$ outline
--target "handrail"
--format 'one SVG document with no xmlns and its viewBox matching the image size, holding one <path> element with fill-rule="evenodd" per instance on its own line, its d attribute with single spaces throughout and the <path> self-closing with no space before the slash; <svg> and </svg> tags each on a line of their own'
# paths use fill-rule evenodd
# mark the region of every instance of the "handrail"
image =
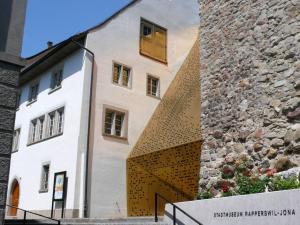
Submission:
<svg viewBox="0 0 300 225">
<path fill-rule="evenodd" d="M 58 225 L 60 225 L 61 221 L 56 219 L 51 218 L 40 214 L 36 213 L 26 210 L 19 208 L 18 207 L 7 204 L 6 205 L 7 207 L 14 208 L 16 209 L 24 212 L 23 223 L 24 224 L 26 224 L 27 217 L 26 219 L 27 213 L 31 214 L 44 218 L 57 222 Z"/>
<path fill-rule="evenodd" d="M 186 212 L 182 209 L 167 199 L 161 195 L 157 193 L 155 193 L 155 222 L 158 222 L 158 197 L 159 197 L 165 201 L 173 206 L 173 225 L 176 225 L 176 209 L 178 210 L 191 219 L 196 223 L 199 225 L 204 225 L 198 221 L 193 217 Z"/>
</svg>

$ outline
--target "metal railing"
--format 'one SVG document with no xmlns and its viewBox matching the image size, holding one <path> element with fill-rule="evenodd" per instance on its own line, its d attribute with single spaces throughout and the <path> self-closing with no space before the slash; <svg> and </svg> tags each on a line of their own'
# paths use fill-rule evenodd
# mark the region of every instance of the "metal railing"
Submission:
<svg viewBox="0 0 300 225">
<path fill-rule="evenodd" d="M 184 210 L 177 206 L 173 203 L 161 195 L 157 193 L 155 193 L 155 222 L 158 222 L 158 198 L 160 198 L 164 200 L 167 203 L 171 204 L 173 207 L 173 214 L 172 218 L 173 222 L 173 225 L 176 225 L 176 210 L 180 211 L 182 213 L 188 217 L 192 220 L 197 224 L 200 225 L 204 225 L 198 221 L 193 217 L 186 212 Z"/>
<path fill-rule="evenodd" d="M 7 204 L 6 206 L 10 208 L 13 208 L 19 210 L 23 212 L 23 217 L 22 222 L 23 220 L 23 225 L 27 224 L 26 222 L 28 221 L 27 216 L 27 214 L 31 214 L 36 216 L 44 218 L 55 222 L 59 225 L 61 224 L 61 221 L 56 219 L 51 218 L 40 214 L 36 213 L 26 210 L 10 205 Z"/>
</svg>

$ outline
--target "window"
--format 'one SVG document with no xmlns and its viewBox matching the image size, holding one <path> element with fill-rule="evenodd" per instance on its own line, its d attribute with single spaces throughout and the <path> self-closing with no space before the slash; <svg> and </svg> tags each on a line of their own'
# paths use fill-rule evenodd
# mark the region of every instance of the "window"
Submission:
<svg viewBox="0 0 300 225">
<path fill-rule="evenodd" d="M 38 89 L 39 85 L 40 84 L 36 83 L 30 86 L 29 95 L 28 101 L 31 102 L 35 101 L 36 100 L 37 100 Z"/>
<path fill-rule="evenodd" d="M 53 90 L 58 88 L 61 87 L 62 80 L 63 76 L 63 71 L 64 70 L 60 69 L 58 70 L 54 72 L 53 72 L 52 76 L 51 85 L 51 89 Z"/>
<path fill-rule="evenodd" d="M 31 120 L 30 129 L 29 143 L 33 143 L 36 142 L 37 126 L 37 121 L 36 119 L 32 121 Z"/>
<path fill-rule="evenodd" d="M 108 108 L 107 107 L 104 111 L 105 115 L 104 122 L 104 133 L 105 135 L 109 135 L 117 137 L 121 137 L 126 138 L 127 134 L 126 128 L 127 124 L 127 119 L 126 112 L 123 112 L 121 111 Z"/>
<path fill-rule="evenodd" d="M 12 152 L 14 152 L 18 151 L 19 145 L 20 133 L 20 129 L 16 129 L 13 134 L 13 141 Z"/>
<path fill-rule="evenodd" d="M 160 89 L 159 80 L 159 79 L 155 77 L 148 75 L 147 78 L 147 95 L 159 98 L 160 94 L 159 87 Z"/>
<path fill-rule="evenodd" d="M 64 117 L 64 108 L 63 108 L 56 110 L 48 114 L 48 132 L 47 132 L 49 137 L 55 136 L 63 133 Z"/>
<path fill-rule="evenodd" d="M 48 190 L 49 182 L 49 178 L 50 164 L 46 164 L 42 166 L 41 182 L 40 187 L 40 192 L 47 192 Z"/>
<path fill-rule="evenodd" d="M 37 136 L 37 140 L 42 140 L 44 136 L 44 125 L 45 117 L 43 116 L 44 117 L 40 117 L 37 121 L 37 129 L 38 127 Z"/>
<path fill-rule="evenodd" d="M 113 83 L 116 84 L 126 87 L 130 88 L 131 76 L 131 69 L 129 67 L 116 63 L 114 63 L 113 66 Z"/>
<path fill-rule="evenodd" d="M 140 32 L 141 33 L 140 38 L 140 52 L 141 54 L 152 58 L 164 63 L 167 63 L 167 30 L 155 24 L 150 22 L 143 19 L 141 19 Z"/>
<path fill-rule="evenodd" d="M 49 118 L 48 120 L 49 136 L 53 136 L 54 135 L 54 131 L 55 117 L 55 112 L 51 113 L 50 113 L 48 117 Z"/>
<path fill-rule="evenodd" d="M 21 93 L 17 93 L 16 104 L 16 109 L 19 109 L 21 100 Z"/>
<path fill-rule="evenodd" d="M 61 109 L 56 110 L 31 121 L 30 125 L 29 144 L 31 144 L 47 139 L 51 137 L 54 137 L 63 133 L 64 119 L 64 108 L 59 108 Z"/>
</svg>

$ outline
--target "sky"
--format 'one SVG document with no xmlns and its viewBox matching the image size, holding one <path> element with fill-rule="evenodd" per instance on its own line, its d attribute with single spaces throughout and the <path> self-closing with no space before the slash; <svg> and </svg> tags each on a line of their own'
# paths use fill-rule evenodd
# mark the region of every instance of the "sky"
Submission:
<svg viewBox="0 0 300 225">
<path fill-rule="evenodd" d="M 47 42 L 51 41 L 55 44 L 64 40 L 75 34 L 83 31 L 99 23 L 130 2 L 130 0 L 28 0 L 24 32 L 22 53 L 22 57 L 29 57 L 47 48 Z"/>
</svg>

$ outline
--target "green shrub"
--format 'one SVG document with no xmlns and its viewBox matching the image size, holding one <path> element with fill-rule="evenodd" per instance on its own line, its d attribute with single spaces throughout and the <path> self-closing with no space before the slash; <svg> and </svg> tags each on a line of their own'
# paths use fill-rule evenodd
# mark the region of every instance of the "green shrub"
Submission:
<svg viewBox="0 0 300 225">
<path fill-rule="evenodd" d="M 251 177 L 245 176 L 238 176 L 237 179 L 237 185 L 236 190 L 237 194 L 243 195 L 256 193 L 260 193 L 264 192 L 267 184 L 269 180 L 268 178 Z"/>
<path fill-rule="evenodd" d="M 300 184 L 299 181 L 296 176 L 292 176 L 287 178 L 283 178 L 280 176 L 275 176 L 275 177 L 271 179 L 268 186 L 270 191 L 275 191 L 284 190 L 295 189 L 300 188 Z"/>
<path fill-rule="evenodd" d="M 233 191 L 229 190 L 228 192 L 222 192 L 222 197 L 228 197 L 236 195 L 237 194 Z"/>
<path fill-rule="evenodd" d="M 205 199 L 209 199 L 213 197 L 210 191 L 205 191 L 203 192 L 198 194 L 197 198 L 198 200 Z"/>
</svg>

